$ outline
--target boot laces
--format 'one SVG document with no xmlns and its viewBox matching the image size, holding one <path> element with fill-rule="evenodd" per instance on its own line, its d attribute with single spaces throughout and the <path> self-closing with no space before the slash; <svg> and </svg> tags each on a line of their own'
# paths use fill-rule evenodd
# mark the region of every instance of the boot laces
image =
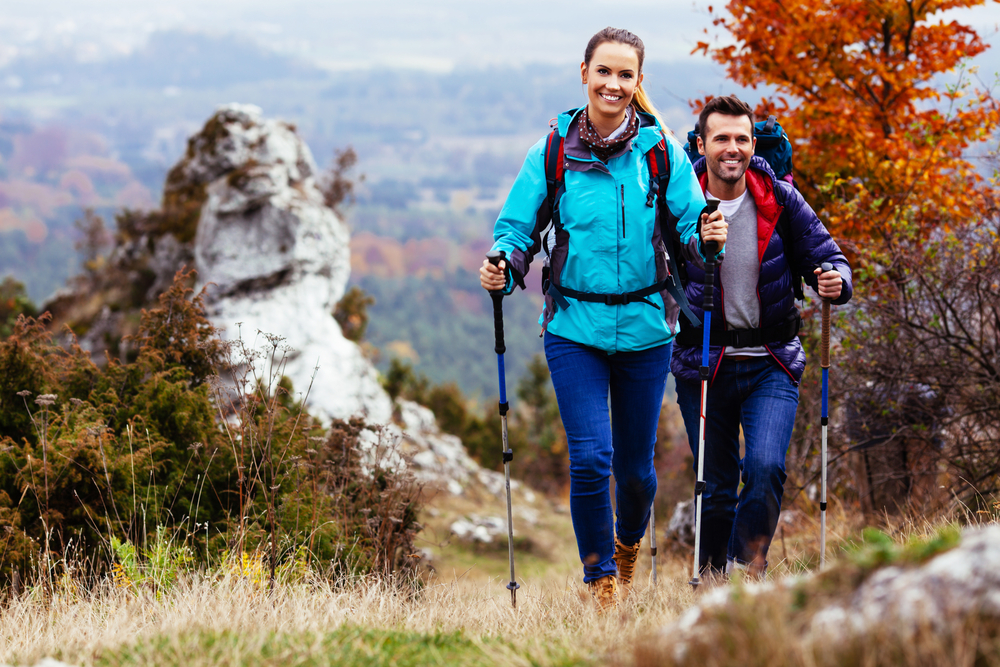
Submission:
<svg viewBox="0 0 1000 667">
<path fill-rule="evenodd" d="M 623 585 L 630 585 L 632 581 L 640 549 L 641 541 L 631 546 L 626 546 L 616 539 L 614 559 L 618 568 L 618 576 Z"/>
</svg>

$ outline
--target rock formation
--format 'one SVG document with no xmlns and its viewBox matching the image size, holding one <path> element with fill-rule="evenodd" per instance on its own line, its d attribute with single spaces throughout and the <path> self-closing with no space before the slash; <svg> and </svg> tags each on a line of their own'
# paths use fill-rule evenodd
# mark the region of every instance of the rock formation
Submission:
<svg viewBox="0 0 1000 667">
<path fill-rule="evenodd" d="M 164 195 L 165 206 L 184 197 L 201 202 L 193 244 L 194 263 L 202 286 L 208 286 L 207 301 L 210 318 L 229 340 L 239 336 L 252 348 L 264 342 L 257 332 L 281 336 L 287 349 L 284 374 L 290 378 L 297 396 L 304 396 L 312 381 L 307 403 L 310 412 L 324 421 L 361 414 L 377 424 L 391 420 L 391 402 L 379 383 L 376 372 L 355 343 L 344 338 L 332 312 L 345 290 L 350 267 L 348 230 L 325 203 L 316 181 L 317 169 L 309 149 L 287 123 L 263 119 L 259 108 L 248 105 L 229 105 L 219 109 L 201 132 L 190 139 L 187 154 L 171 171 Z"/>
<path fill-rule="evenodd" d="M 135 333 L 138 309 L 150 307 L 184 266 L 197 270 L 198 289 L 204 288 L 208 316 L 226 339 L 240 339 L 251 352 L 271 346 L 269 337 L 280 336 L 279 355 L 285 358 L 280 372 L 291 380 L 296 398 L 305 398 L 308 411 L 325 422 L 362 415 L 373 427 L 367 444 L 377 444 L 383 432 L 398 443 L 417 479 L 460 495 L 470 483 L 495 495 L 503 493 L 503 475 L 482 469 L 469 456 L 459 439 L 439 431 L 432 411 L 404 400 L 394 405 L 379 383 L 377 372 L 355 343 L 345 338 L 332 313 L 345 291 L 350 269 L 349 232 L 329 206 L 317 184 L 318 171 L 310 151 L 289 123 L 264 118 L 257 106 L 234 104 L 222 106 L 190 140 L 185 154 L 167 175 L 161 210 L 148 213 L 126 212 L 119 216 L 116 245 L 102 270 L 84 274 L 45 306 L 54 314 L 56 328 L 65 323 L 82 333 L 78 342 L 100 360 L 106 351 L 125 360 L 130 352 L 122 337 Z M 374 427 L 391 423 L 396 408 L 398 422 L 383 430 Z"/>
</svg>

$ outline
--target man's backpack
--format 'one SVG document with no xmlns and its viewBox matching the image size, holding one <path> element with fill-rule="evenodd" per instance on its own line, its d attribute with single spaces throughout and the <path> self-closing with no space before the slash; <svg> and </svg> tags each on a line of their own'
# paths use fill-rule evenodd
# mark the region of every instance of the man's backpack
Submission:
<svg viewBox="0 0 1000 667">
<path fill-rule="evenodd" d="M 664 138 L 647 152 L 650 177 L 650 188 L 646 203 L 648 207 L 659 206 L 661 233 L 667 252 L 668 269 L 670 274 L 662 288 L 669 292 L 683 313 L 694 326 L 700 326 L 700 322 L 690 308 L 684 290 L 686 278 L 682 263 L 678 263 L 681 253 L 679 233 L 676 228 L 677 218 L 671 214 L 665 198 L 670 179 L 670 163 Z M 553 129 L 546 141 L 544 159 L 549 209 L 554 213 L 556 200 L 564 184 L 564 140 L 557 129 Z M 555 233 L 552 222 L 542 233 L 541 245 L 546 255 L 542 270 L 543 292 L 548 291 L 550 240 Z"/>
<path fill-rule="evenodd" d="M 777 178 L 786 181 L 797 188 L 792 175 L 792 146 L 787 134 L 774 115 L 769 115 L 766 121 L 759 121 L 754 124 L 754 134 L 756 141 L 754 154 L 764 159 L 769 165 Z M 700 127 L 696 124 L 694 130 L 687 133 L 688 142 L 684 148 L 692 164 L 702 157 L 698 152 L 697 140 L 700 135 Z M 791 234 L 786 217 L 781 216 L 775 229 L 784 244 L 786 254 L 792 254 Z M 796 300 L 804 300 L 804 295 L 801 276 L 793 276 L 793 289 Z"/>
</svg>

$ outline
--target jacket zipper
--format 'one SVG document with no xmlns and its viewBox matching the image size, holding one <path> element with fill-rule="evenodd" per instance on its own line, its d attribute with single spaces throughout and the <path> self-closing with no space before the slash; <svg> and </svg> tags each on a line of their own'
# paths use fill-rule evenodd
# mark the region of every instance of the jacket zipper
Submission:
<svg viewBox="0 0 1000 667">
<path fill-rule="evenodd" d="M 622 224 L 622 232 L 623 240 L 625 237 L 625 212 L 624 189 L 624 184 L 621 184 L 621 202 Z"/>
</svg>

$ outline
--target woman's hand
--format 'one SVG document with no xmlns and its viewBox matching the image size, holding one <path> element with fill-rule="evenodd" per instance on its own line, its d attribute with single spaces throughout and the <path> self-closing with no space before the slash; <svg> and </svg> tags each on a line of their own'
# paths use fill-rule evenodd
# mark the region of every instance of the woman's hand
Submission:
<svg viewBox="0 0 1000 667">
<path fill-rule="evenodd" d="M 713 242 L 717 243 L 720 249 L 725 243 L 727 238 L 728 226 L 721 211 L 716 210 L 710 215 L 702 213 L 701 222 L 701 239 L 703 243 L 708 242 Z"/>
<path fill-rule="evenodd" d="M 817 280 L 818 286 L 817 292 L 821 298 L 828 299 L 835 299 L 840 296 L 842 288 L 842 275 L 836 270 L 824 272 L 818 267 L 814 270 L 814 274 L 818 276 Z"/>
<path fill-rule="evenodd" d="M 506 268 L 506 260 L 501 260 L 496 267 L 488 261 L 490 260 L 484 260 L 479 272 L 481 286 L 488 291 L 496 291 L 503 290 L 506 285 L 506 278 L 504 269 Z"/>
</svg>

